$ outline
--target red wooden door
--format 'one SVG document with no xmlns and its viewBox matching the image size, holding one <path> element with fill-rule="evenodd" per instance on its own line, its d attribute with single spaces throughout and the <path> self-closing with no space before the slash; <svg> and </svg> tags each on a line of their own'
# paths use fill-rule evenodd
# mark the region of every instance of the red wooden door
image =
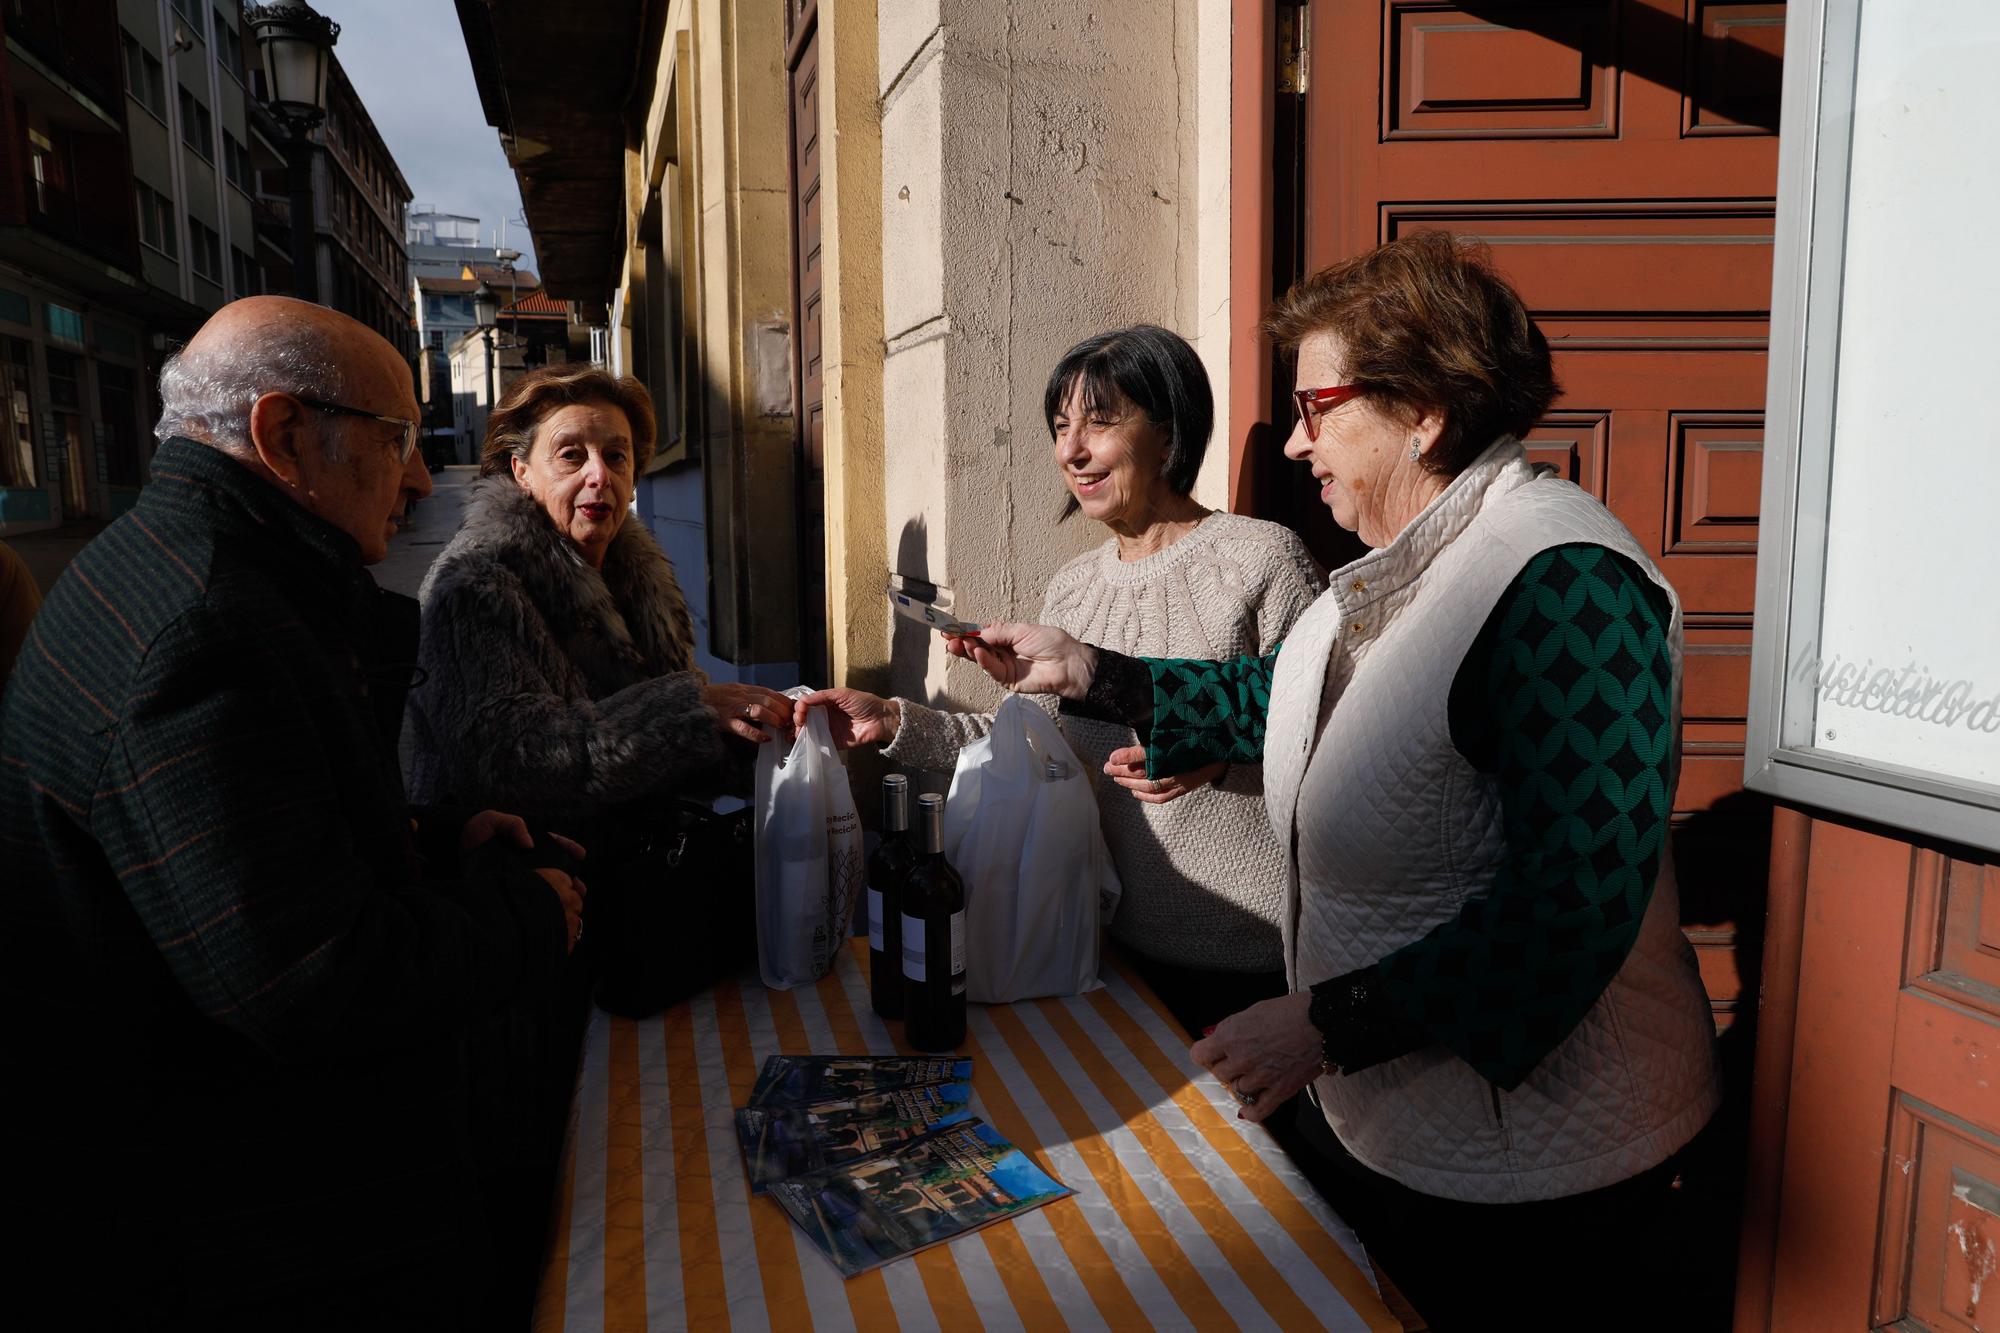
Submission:
<svg viewBox="0 0 2000 1333">
<path fill-rule="evenodd" d="M 1806 1330 L 1884 1327 L 1964 1333 L 2000 1327 L 2000 867 L 1841 824 L 1812 823 L 1799 957 L 1798 1012 L 1768 1325 L 1747 1309 L 1738 1329 Z"/>
<path fill-rule="evenodd" d="M 1757 524 L 1784 4 L 1698 0 L 1462 0 L 1338 0 L 1311 6 L 1304 168 L 1304 258 L 1307 271 L 1409 232 L 1440 228 L 1484 240 L 1547 333 L 1564 393 L 1528 441 L 1530 452 L 1606 502 L 1656 558 L 1681 595 L 1687 616 L 1684 761 L 1674 823 L 1685 916 L 1722 1027 L 1730 1025 L 1757 960 L 1769 837 L 1769 805 L 1741 790 Z M 1346 554 L 1320 529 L 1321 552 L 1334 559 Z"/>
<path fill-rule="evenodd" d="M 793 359 L 798 491 L 798 601 L 801 622 L 799 656 L 801 679 L 812 682 L 830 679 L 825 586 L 824 379 L 822 356 L 822 270 L 819 87 L 817 0 L 786 0 L 791 153 L 790 177 L 793 232 Z"/>
</svg>

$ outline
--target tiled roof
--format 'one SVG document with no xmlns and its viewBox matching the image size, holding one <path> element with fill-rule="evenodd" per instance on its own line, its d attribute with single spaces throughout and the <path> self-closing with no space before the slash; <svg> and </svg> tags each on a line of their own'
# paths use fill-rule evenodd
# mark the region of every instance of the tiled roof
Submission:
<svg viewBox="0 0 2000 1333">
<path fill-rule="evenodd" d="M 566 318 L 568 313 L 568 302 L 548 296 L 545 291 L 538 288 L 511 304 L 503 307 L 501 313 L 503 317 L 519 315 L 532 316 L 561 316 Z"/>
</svg>

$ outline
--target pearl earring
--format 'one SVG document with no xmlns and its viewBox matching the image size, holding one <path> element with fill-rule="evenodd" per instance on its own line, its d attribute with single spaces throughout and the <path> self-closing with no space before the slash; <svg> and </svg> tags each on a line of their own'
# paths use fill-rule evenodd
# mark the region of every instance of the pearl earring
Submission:
<svg viewBox="0 0 2000 1333">
<path fill-rule="evenodd" d="M 1412 437 L 1409 454 L 1410 461 L 1417 461 L 1420 457 L 1420 449 L 1421 437 Z"/>
</svg>

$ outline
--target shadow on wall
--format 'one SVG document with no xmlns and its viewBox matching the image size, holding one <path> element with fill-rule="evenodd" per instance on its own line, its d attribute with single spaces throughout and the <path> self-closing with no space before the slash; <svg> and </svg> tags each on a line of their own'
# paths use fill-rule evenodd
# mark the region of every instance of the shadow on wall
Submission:
<svg viewBox="0 0 2000 1333">
<path fill-rule="evenodd" d="M 1697 108 L 1720 113 L 1739 124 L 1776 132 L 1783 60 L 1724 29 L 1704 31 L 1685 22 L 1676 5 L 1671 13 L 1643 5 L 1618 6 L 1616 21 L 1624 30 L 1611 37 L 1616 53 L 1596 47 L 1608 35 L 1598 26 L 1578 23 L 1575 6 L 1527 6 L 1516 0 L 1464 0 L 1459 7 L 1469 14 L 1508 28 L 1533 32 L 1563 46 L 1586 51 L 1596 59 L 1616 58 L 1626 72 L 1691 99 Z"/>
<path fill-rule="evenodd" d="M 887 689 L 919 689 L 926 675 L 933 631 L 900 615 L 892 615 Z M 905 521 L 889 573 L 909 580 L 936 582 L 928 564 L 927 523 L 920 515 Z"/>
</svg>

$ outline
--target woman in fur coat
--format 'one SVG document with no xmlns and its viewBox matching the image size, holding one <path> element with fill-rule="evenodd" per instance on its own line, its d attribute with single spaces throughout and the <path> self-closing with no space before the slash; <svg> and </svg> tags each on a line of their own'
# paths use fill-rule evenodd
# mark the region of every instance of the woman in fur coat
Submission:
<svg viewBox="0 0 2000 1333">
<path fill-rule="evenodd" d="M 710 683 L 692 664 L 692 622 L 671 563 L 643 524 L 629 520 L 634 484 L 654 447 L 654 412 L 642 384 L 592 367 L 563 365 L 532 372 L 515 383 L 495 410 L 463 524 L 434 564 L 421 590 L 420 676 L 408 709 L 411 798 L 421 804 L 521 810 L 535 828 L 568 834 L 588 849 L 581 871 L 590 889 L 580 942 L 557 993 L 508 1017 L 474 1044 L 474 1080 L 492 1135 L 482 1147 L 496 1223 L 531 1276 L 552 1187 L 589 993 L 623 1013 L 658 1007 L 751 956 L 753 886 L 673 873 L 653 848 L 674 832 L 676 794 L 714 794 L 744 772 L 754 743 L 791 722 L 790 699 L 758 686 Z"/>
<path fill-rule="evenodd" d="M 423 684 L 412 697 L 411 797 L 421 803 L 521 809 L 581 827 L 622 804 L 693 787 L 715 788 L 730 732 L 755 743 L 767 735 L 756 724 L 789 725 L 790 700 L 758 685 L 711 684 L 692 665 L 692 622 L 671 563 L 643 524 L 628 521 L 635 479 L 654 449 L 654 414 L 642 384 L 592 367 L 564 365 L 538 370 L 517 381 L 491 416 L 481 466 L 460 530 L 435 562 L 421 590 Z"/>
</svg>

